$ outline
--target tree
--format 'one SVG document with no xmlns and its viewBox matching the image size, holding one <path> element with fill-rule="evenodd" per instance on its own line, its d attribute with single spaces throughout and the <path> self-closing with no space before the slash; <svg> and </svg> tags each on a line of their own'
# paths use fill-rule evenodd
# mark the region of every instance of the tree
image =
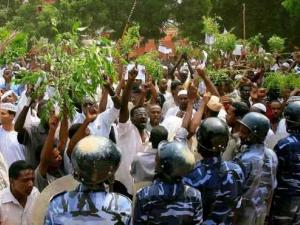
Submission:
<svg viewBox="0 0 300 225">
<path fill-rule="evenodd" d="M 195 0 L 183 0 L 180 2 L 178 2 L 174 4 L 174 9 L 173 13 L 175 20 L 178 24 L 179 29 L 183 37 L 188 37 L 190 40 L 195 41 L 200 41 L 201 37 L 203 37 L 202 30 L 202 17 L 206 15 L 208 15 L 212 8 L 212 5 L 210 0 L 201 0 L 203 1 Z"/>
<path fill-rule="evenodd" d="M 4 26 L 6 22 L 12 18 L 16 13 L 16 11 L 21 5 L 21 1 L 19 0 L 0 0 L 0 26 Z"/>
<path fill-rule="evenodd" d="M 274 34 L 276 34 L 283 37 L 287 37 L 287 43 L 290 48 L 300 43 L 300 32 L 298 28 L 296 28 L 300 26 L 300 19 L 290 15 L 284 8 L 282 5 L 282 0 L 221 0 L 214 0 L 212 13 L 222 17 L 223 19 L 224 26 L 228 29 L 234 28 L 233 32 L 239 37 L 243 38 L 242 9 L 242 4 L 245 3 L 246 5 L 246 37 L 248 38 L 254 36 L 259 33 L 262 33 L 264 35 L 263 44 L 266 45 L 267 40 Z"/>
<path fill-rule="evenodd" d="M 300 1 L 298 0 L 284 0 L 282 4 L 286 9 L 294 15 L 299 16 L 300 16 Z"/>
</svg>

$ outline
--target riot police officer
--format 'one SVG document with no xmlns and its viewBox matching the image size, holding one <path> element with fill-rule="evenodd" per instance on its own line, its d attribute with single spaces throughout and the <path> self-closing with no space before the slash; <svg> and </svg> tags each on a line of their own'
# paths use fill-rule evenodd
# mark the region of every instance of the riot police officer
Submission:
<svg viewBox="0 0 300 225">
<path fill-rule="evenodd" d="M 156 173 L 154 181 L 151 185 L 143 188 L 138 191 L 136 195 L 136 200 L 134 208 L 133 221 L 133 225 L 159 224 L 168 225 L 197 225 L 202 224 L 202 208 L 201 195 L 199 191 L 191 187 L 184 185 L 182 181 L 182 177 L 190 172 L 193 168 L 195 161 L 194 156 L 185 144 L 176 141 L 170 142 L 160 143 L 156 160 Z"/>
<path fill-rule="evenodd" d="M 272 215 L 272 225 L 293 225 L 300 224 L 300 101 L 294 101 L 296 102 L 289 103 L 285 110 L 284 115 L 286 122 L 287 131 L 290 135 L 283 139 L 278 142 L 274 149 L 279 159 L 279 163 L 277 175 L 278 185 L 274 195 L 272 209 L 271 213 Z"/>
<path fill-rule="evenodd" d="M 204 224 L 232 224 L 233 212 L 242 194 L 242 188 L 244 177 L 242 170 L 239 165 L 231 162 L 223 161 L 221 158 L 221 152 L 225 150 L 229 139 L 229 133 L 228 126 L 221 120 L 217 118 L 211 117 L 202 122 L 196 134 L 198 143 L 198 152 L 202 155 L 203 159 L 197 163 L 193 171 L 189 175 L 184 178 L 184 182 L 200 190 L 203 202 L 203 212 Z"/>
<path fill-rule="evenodd" d="M 241 141 L 245 148 L 235 159 L 241 166 L 245 175 L 245 184 L 243 192 L 241 207 L 236 211 L 236 225 L 263 225 L 266 217 L 270 200 L 272 196 L 272 193 L 276 186 L 276 172 L 278 161 L 275 153 L 264 146 L 264 141 L 270 127 L 270 120 L 260 113 L 252 112 L 247 114 L 246 114 L 240 122 L 240 129 L 239 134 Z"/>
<path fill-rule="evenodd" d="M 129 224 L 131 219 L 131 201 L 123 195 L 107 191 L 108 188 L 105 184 L 106 181 L 112 182 L 114 174 L 118 168 L 121 158 L 121 154 L 114 143 L 108 139 L 103 137 L 89 136 L 81 140 L 76 146 L 71 157 L 72 164 L 74 168 L 74 176 L 80 183 L 76 190 L 69 192 L 64 192 L 59 194 L 52 199 L 49 205 L 44 225 L 55 225 L 84 224 L 92 225 L 95 224 Z"/>
</svg>

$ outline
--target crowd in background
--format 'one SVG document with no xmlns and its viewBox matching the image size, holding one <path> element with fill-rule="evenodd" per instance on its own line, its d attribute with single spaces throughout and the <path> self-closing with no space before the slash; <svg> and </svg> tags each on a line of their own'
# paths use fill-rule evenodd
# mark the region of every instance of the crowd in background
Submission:
<svg viewBox="0 0 300 225">
<path fill-rule="evenodd" d="M 248 65 L 246 69 L 216 85 L 206 72 L 204 64 L 183 54 L 175 60 L 163 59 L 164 78 L 154 81 L 146 71 L 138 71 L 138 66 L 126 72 L 126 66 L 121 72 L 117 83 L 108 80 L 94 96 L 88 96 L 77 104 L 76 113 L 72 119 L 62 107 L 58 116 L 57 108 L 44 112 L 51 94 L 51 87 L 41 96 L 31 95 L 37 87 L 15 84 L 13 79 L 23 70 L 29 70 L 36 66 L 35 62 L 22 60 L 12 65 L 5 65 L 0 72 L 0 221 L 0 225 L 32 224 L 32 213 L 34 202 L 42 191 L 55 180 L 69 174 L 74 174 L 72 155 L 76 145 L 88 136 L 98 136 L 106 138 L 115 143 L 122 155 L 121 162 L 112 180 L 112 191 L 126 196 L 133 201 L 131 220 L 133 224 L 234 224 L 248 225 L 279 224 L 300 224 L 300 89 L 287 90 L 283 93 L 263 87 L 266 72 L 270 71 L 293 72 L 300 75 L 300 53 L 296 52 L 287 58 L 277 57 L 274 65 L 270 68 L 256 67 Z M 232 60 L 228 65 L 237 69 L 243 62 Z M 216 70 L 227 66 L 218 61 L 211 64 Z M 54 214 L 46 217 L 45 224 L 56 224 L 53 220 Z M 136 79 L 139 72 L 146 74 L 143 79 Z"/>
</svg>

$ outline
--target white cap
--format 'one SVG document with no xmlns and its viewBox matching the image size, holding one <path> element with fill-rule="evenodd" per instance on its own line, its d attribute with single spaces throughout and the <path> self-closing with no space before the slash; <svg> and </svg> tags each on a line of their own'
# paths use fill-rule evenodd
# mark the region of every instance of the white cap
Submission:
<svg viewBox="0 0 300 225">
<path fill-rule="evenodd" d="M 16 93 L 12 90 L 10 90 L 6 92 L 1 96 L 1 102 L 3 100 L 10 95 L 13 94 L 17 97 L 18 97 Z"/>
<path fill-rule="evenodd" d="M 264 104 L 260 103 L 255 103 L 257 104 L 253 104 L 252 107 L 259 109 L 265 113 L 267 112 L 266 106 Z"/>
<path fill-rule="evenodd" d="M 187 90 L 182 90 L 178 92 L 177 96 L 183 95 L 187 95 Z"/>
<path fill-rule="evenodd" d="M 17 110 L 17 108 L 14 104 L 10 103 L 1 103 L 0 105 L 0 109 L 4 110 L 8 110 L 14 112 L 18 111 Z"/>
</svg>

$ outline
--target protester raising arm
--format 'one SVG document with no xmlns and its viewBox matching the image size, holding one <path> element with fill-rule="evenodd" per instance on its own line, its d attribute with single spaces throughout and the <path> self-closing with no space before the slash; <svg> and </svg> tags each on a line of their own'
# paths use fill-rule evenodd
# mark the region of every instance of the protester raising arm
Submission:
<svg viewBox="0 0 300 225">
<path fill-rule="evenodd" d="M 14 128 L 15 131 L 21 133 L 19 132 L 24 132 L 24 126 L 28 112 L 30 108 L 34 101 L 34 100 L 29 97 L 33 89 L 28 87 L 26 94 L 28 102 L 26 106 L 25 105 L 21 112 L 17 118 L 15 123 Z"/>
<path fill-rule="evenodd" d="M 183 58 L 182 56 L 181 56 L 174 67 L 173 67 L 169 73 L 170 74 L 168 74 L 171 79 L 171 80 L 175 80 L 175 78 L 174 74 L 177 68 L 180 64 Z"/>
<path fill-rule="evenodd" d="M 110 96 L 114 104 L 114 106 L 116 109 L 120 109 L 121 105 L 120 100 L 117 94 L 113 89 L 112 84 L 112 82 L 110 82 L 105 84 L 104 83 L 104 87 L 106 91 Z"/>
<path fill-rule="evenodd" d="M 189 127 L 191 122 L 193 111 L 193 106 L 195 101 L 197 97 L 197 88 L 192 84 L 191 84 L 188 89 L 187 93 L 188 99 L 188 103 L 186 111 L 184 117 L 183 116 L 182 127 L 185 128 L 187 131 Z"/>
<path fill-rule="evenodd" d="M 182 56 L 183 58 L 186 62 L 188 66 L 189 72 L 190 70 L 191 78 L 192 79 L 193 79 L 193 75 L 195 72 L 190 63 L 189 58 L 188 60 L 188 56 L 185 52 Z"/>
<path fill-rule="evenodd" d="M 69 125 L 68 120 L 68 116 L 66 108 L 65 107 L 63 114 L 63 120 L 62 118 L 59 134 L 59 141 L 58 150 L 62 153 L 63 153 L 66 147 L 66 144 L 68 140 L 68 127 Z"/>
<path fill-rule="evenodd" d="M 198 74 L 203 80 L 204 83 L 206 87 L 206 91 L 211 93 L 213 95 L 219 97 L 220 95 L 216 87 L 215 86 L 206 74 L 206 72 L 202 69 L 198 67 L 197 69 L 196 67 L 196 70 Z"/>
<path fill-rule="evenodd" d="M 106 88 L 102 88 L 102 93 L 99 105 L 99 114 L 105 111 L 107 107 L 108 97 L 108 92 Z"/>
<path fill-rule="evenodd" d="M 202 101 L 202 103 L 198 111 L 195 113 L 193 118 L 190 124 L 189 131 L 189 137 L 193 136 L 196 132 L 197 129 L 201 122 L 205 109 L 207 104 L 210 99 L 211 95 L 208 91 L 207 93 L 204 94 Z"/>
<path fill-rule="evenodd" d="M 121 100 L 121 104 L 119 122 L 121 123 L 125 123 L 127 122 L 129 118 L 129 114 L 128 105 L 131 89 L 132 86 L 138 73 L 137 67 L 136 67 L 129 71 L 128 76 L 127 84 L 126 84 Z"/>
<path fill-rule="evenodd" d="M 88 125 L 95 120 L 98 114 L 95 112 L 91 112 L 88 108 L 87 111 L 86 117 L 83 123 L 71 139 L 68 146 L 67 150 L 67 154 L 69 158 L 71 158 L 72 152 L 77 143 L 82 139 L 88 135 L 87 132 Z"/>
<path fill-rule="evenodd" d="M 49 165 L 53 157 L 53 150 L 55 139 L 55 133 L 59 123 L 59 119 L 57 116 L 53 115 L 50 117 L 49 126 L 49 130 L 48 135 L 42 149 L 40 162 L 39 165 L 39 171 L 41 176 L 44 177 L 46 176 Z"/>
</svg>

